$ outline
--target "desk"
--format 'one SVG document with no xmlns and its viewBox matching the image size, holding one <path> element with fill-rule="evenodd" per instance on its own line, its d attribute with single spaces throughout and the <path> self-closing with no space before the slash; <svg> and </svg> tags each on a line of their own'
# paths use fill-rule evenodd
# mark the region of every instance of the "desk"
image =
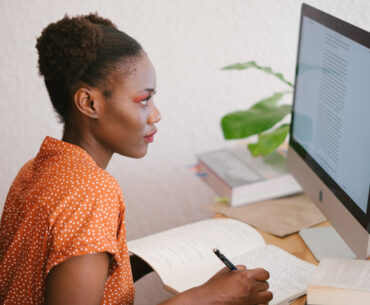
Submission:
<svg viewBox="0 0 370 305">
<path fill-rule="evenodd" d="M 267 233 L 261 230 L 257 229 L 259 233 L 263 236 L 267 244 L 275 245 L 292 254 L 299 258 L 316 265 L 318 264 L 318 262 L 311 253 L 310 251 L 297 232 L 295 233 L 283 238 L 277 237 L 269 233 Z M 293 305 L 304 305 L 307 296 L 303 296 L 291 303 Z M 324 226 L 329 226 L 330 224 L 329 222 L 325 222 L 315 226 L 315 227 Z M 225 216 L 216 212 L 215 217 L 225 217 Z"/>
</svg>

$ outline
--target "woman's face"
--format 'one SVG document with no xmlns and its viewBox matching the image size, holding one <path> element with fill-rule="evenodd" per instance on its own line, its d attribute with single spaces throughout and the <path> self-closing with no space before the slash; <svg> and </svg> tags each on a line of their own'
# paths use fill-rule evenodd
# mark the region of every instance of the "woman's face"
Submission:
<svg viewBox="0 0 370 305">
<path fill-rule="evenodd" d="M 99 123 L 95 127 L 94 133 L 96 138 L 106 150 L 113 153 L 115 152 L 122 155 L 135 158 L 140 158 L 146 155 L 148 144 L 153 141 L 156 130 L 155 124 L 162 118 L 154 103 L 153 97 L 156 87 L 156 78 L 154 69 L 150 61 L 147 56 L 143 54 L 139 57 L 134 59 L 131 63 L 123 63 L 122 68 L 113 74 L 112 89 L 111 97 L 105 101 L 103 110 L 99 115 Z M 129 68 L 129 72 L 127 74 L 127 68 Z"/>
</svg>

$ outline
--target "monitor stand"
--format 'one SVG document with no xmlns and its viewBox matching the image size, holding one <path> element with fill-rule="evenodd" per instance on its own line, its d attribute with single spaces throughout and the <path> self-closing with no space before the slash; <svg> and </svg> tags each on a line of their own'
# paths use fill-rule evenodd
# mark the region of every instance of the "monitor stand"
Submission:
<svg viewBox="0 0 370 305">
<path fill-rule="evenodd" d="M 309 228 L 303 229 L 298 232 L 316 259 L 319 261 L 326 256 L 341 258 L 356 258 L 356 256 L 343 240 L 333 227 L 330 226 L 326 227 Z"/>
</svg>

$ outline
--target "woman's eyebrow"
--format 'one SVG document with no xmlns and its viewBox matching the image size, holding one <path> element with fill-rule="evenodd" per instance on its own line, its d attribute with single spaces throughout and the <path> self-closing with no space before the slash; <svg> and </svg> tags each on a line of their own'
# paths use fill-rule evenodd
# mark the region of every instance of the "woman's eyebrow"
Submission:
<svg viewBox="0 0 370 305">
<path fill-rule="evenodd" d="M 156 89 L 152 88 L 147 88 L 143 91 L 146 91 L 152 94 L 155 94 L 157 92 Z"/>
<path fill-rule="evenodd" d="M 145 94 L 149 94 L 153 95 L 157 92 L 155 88 L 148 88 L 144 89 L 136 93 L 136 94 L 140 95 Z"/>
</svg>

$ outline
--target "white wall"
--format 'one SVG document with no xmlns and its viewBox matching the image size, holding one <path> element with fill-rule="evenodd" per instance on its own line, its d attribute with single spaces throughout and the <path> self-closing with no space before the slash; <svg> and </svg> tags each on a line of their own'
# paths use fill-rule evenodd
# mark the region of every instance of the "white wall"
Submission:
<svg viewBox="0 0 370 305">
<path fill-rule="evenodd" d="M 9 186 L 23 163 L 36 154 L 43 139 L 47 134 L 60 139 L 62 129 L 53 113 L 43 81 L 38 75 L 35 42 L 41 31 L 46 25 L 63 17 L 65 13 L 72 15 L 98 11 L 100 15 L 110 18 L 119 28 L 134 37 L 143 45 L 156 68 L 158 84 L 157 104 L 162 113 L 162 120 L 158 126 L 159 130 L 146 158 L 137 160 L 114 156 L 107 170 L 116 177 L 123 189 L 127 207 L 127 222 L 128 240 L 211 216 L 202 206 L 212 202 L 214 195 L 186 166 L 195 162 L 196 153 L 228 145 L 223 139 L 219 123 L 221 116 L 233 110 L 247 108 L 258 99 L 286 87 L 280 82 L 257 71 L 231 72 L 221 71 L 219 67 L 239 61 L 256 60 L 261 64 L 272 66 L 275 70 L 283 72 L 288 80 L 293 80 L 295 63 L 301 0 L 151 0 L 131 1 L 127 0 L 103 1 L 42 0 L 24 1 L 0 0 L 0 23 L 1 42 L 0 49 L 0 127 L 1 143 L 0 166 L 0 212 L 3 206 Z M 369 31 L 370 27 L 370 2 L 366 0 L 314 0 L 305 2 Z M 153 304 L 169 295 L 164 292 L 157 275 L 150 275 L 137 284 L 137 304 Z"/>
</svg>

